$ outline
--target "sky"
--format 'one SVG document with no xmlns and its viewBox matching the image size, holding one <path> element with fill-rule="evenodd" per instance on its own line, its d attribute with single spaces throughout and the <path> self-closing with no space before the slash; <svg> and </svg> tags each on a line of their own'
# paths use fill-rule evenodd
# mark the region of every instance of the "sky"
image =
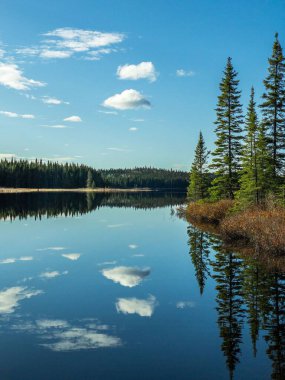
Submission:
<svg viewBox="0 0 285 380">
<path fill-rule="evenodd" d="M 119 168 L 145 166 L 189 170 L 200 130 L 203 134 L 209 150 L 213 149 L 215 137 L 214 131 L 215 109 L 221 77 L 228 56 L 232 57 L 234 67 L 238 71 L 242 93 L 242 102 L 246 110 L 251 85 L 255 86 L 258 102 L 263 90 L 263 81 L 267 72 L 267 60 L 271 53 L 275 32 L 279 33 L 281 45 L 285 46 L 285 0 L 279 0 L 119 0 L 0 0 L 0 158 L 39 158 L 61 162 L 85 163 L 96 168 Z"/>
</svg>

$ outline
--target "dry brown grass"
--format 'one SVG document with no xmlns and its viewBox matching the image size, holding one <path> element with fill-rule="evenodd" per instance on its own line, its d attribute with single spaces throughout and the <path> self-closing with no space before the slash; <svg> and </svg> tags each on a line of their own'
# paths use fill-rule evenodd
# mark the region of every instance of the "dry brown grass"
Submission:
<svg viewBox="0 0 285 380">
<path fill-rule="evenodd" d="M 285 254 L 285 209 L 279 208 L 264 210 L 256 208 L 254 209 L 249 209 L 227 217 L 220 223 L 220 231 L 224 239 L 233 241 L 234 240 L 244 239 L 261 251 L 266 252 L 273 252 L 277 254 Z"/>
<path fill-rule="evenodd" d="M 184 215 L 188 221 L 211 232 L 209 227 L 212 226 L 213 232 L 221 237 L 227 245 L 238 247 L 245 247 L 247 246 L 252 248 L 261 255 L 266 255 L 270 253 L 276 256 L 285 255 L 285 208 L 269 202 L 261 208 L 252 208 L 241 211 L 233 211 L 234 202 L 229 200 L 222 200 L 214 203 L 206 202 L 190 203 L 184 212 Z"/>
<path fill-rule="evenodd" d="M 189 220 L 193 220 L 198 222 L 207 223 L 214 223 L 218 224 L 225 218 L 229 211 L 234 205 L 233 201 L 229 200 L 223 200 L 216 202 L 194 202 L 189 204 L 186 210 L 186 215 Z"/>
</svg>

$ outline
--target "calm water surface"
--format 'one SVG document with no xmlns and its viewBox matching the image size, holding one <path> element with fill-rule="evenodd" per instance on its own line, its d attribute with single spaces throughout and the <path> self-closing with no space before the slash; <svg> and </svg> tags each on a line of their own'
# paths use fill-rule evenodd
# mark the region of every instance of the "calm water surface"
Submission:
<svg viewBox="0 0 285 380">
<path fill-rule="evenodd" d="M 219 379 L 284 379 L 285 333 L 285 273 L 270 271 L 253 259 L 243 259 L 236 253 L 223 251 L 220 241 L 196 229 L 174 215 L 175 206 L 185 201 L 183 195 L 159 194 L 102 195 L 66 194 L 26 194 L 22 195 L 1 195 L 0 202 L 1 233 L 0 246 L 0 378 L 13 380 L 64 379 L 72 380 L 145 379 Z"/>
</svg>

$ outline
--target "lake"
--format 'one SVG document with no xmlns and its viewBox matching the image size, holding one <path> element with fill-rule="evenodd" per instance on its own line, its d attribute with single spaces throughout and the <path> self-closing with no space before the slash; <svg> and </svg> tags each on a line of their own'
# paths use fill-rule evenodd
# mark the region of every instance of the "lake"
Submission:
<svg viewBox="0 0 285 380">
<path fill-rule="evenodd" d="M 138 379 L 189 379 L 193 380 L 226 379 L 285 379 L 285 274 L 268 268 L 256 259 L 225 250 L 217 238 L 201 231 L 175 215 L 175 207 L 184 202 L 184 194 L 137 193 L 127 194 L 68 194 L 1 194 L 0 201 L 1 236 L 0 243 L 0 316 L 1 321 L 0 358 L 0 378 L 12 380 L 57 379 L 79 380 Z"/>
</svg>

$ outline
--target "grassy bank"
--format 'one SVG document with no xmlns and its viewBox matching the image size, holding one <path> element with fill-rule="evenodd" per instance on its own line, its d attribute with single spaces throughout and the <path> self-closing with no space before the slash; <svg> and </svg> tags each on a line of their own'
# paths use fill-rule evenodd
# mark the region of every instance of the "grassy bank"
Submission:
<svg viewBox="0 0 285 380">
<path fill-rule="evenodd" d="M 215 230 L 227 244 L 250 246 L 255 248 L 256 252 L 268 253 L 278 255 L 285 255 L 285 208 L 268 205 L 263 208 L 251 208 L 241 211 L 233 211 L 234 201 L 224 200 L 212 203 L 210 202 L 196 202 L 190 203 L 182 213 L 186 216 L 187 220 L 194 224 L 204 224 L 215 225 Z"/>
</svg>

